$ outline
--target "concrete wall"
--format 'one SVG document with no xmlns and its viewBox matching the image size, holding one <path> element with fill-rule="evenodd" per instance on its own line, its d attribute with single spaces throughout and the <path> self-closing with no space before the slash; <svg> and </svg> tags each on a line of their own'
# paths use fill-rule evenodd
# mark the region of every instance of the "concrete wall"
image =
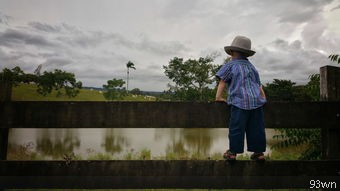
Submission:
<svg viewBox="0 0 340 191">
<path fill-rule="evenodd" d="M 240 161 L 232 162 L 208 160 L 201 161 L 195 160 L 176 160 L 172 161 L 154 160 L 152 161 L 71 161 L 69 164 L 64 161 L 0 161 L 0 187 L 9 188 L 63 188 L 67 189 L 76 188 L 86 189 L 93 188 L 190 188 L 263 188 L 271 189 L 274 188 L 309 188 L 310 184 L 310 180 L 328 181 L 336 181 L 339 185 L 340 177 L 338 174 L 340 170 L 340 161 L 267 161 L 264 163 L 259 163 L 251 161 Z"/>
<path fill-rule="evenodd" d="M 325 66 L 320 68 L 320 96 L 322 100 L 327 101 L 340 101 L 340 67 L 330 66 Z"/>
<path fill-rule="evenodd" d="M 2 102 L 0 105 L 0 128 L 226 128 L 228 123 L 229 109 L 226 103 L 170 102 Z M 339 128 L 340 110 L 340 102 L 278 102 L 265 104 L 265 122 L 266 128 L 322 128 L 326 127 Z"/>
</svg>

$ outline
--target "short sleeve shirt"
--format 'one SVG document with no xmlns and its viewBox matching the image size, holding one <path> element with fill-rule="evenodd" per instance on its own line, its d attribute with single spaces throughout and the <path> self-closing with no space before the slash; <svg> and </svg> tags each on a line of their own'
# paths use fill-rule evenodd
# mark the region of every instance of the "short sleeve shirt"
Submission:
<svg viewBox="0 0 340 191">
<path fill-rule="evenodd" d="M 222 66 L 220 70 L 217 72 L 216 76 L 221 80 L 222 80 L 228 84 L 228 94 L 227 103 L 242 109 L 249 110 L 255 109 L 262 106 L 266 103 L 266 99 L 262 97 L 260 91 L 261 83 L 259 75 L 255 67 L 246 59 L 235 59 Z"/>
</svg>

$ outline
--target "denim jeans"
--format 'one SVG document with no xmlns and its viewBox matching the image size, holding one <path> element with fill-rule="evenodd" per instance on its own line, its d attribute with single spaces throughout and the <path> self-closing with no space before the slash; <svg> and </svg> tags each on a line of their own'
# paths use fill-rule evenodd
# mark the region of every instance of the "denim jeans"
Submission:
<svg viewBox="0 0 340 191">
<path fill-rule="evenodd" d="M 264 125 L 264 121 L 263 106 L 252 110 L 244 110 L 239 108 L 235 106 L 231 106 L 230 118 L 229 127 L 229 150 L 234 153 L 243 153 L 244 149 L 244 137 L 246 133 L 247 145 L 247 150 L 251 152 L 257 152 L 255 153 L 265 152 L 266 146 L 266 141 Z"/>
</svg>

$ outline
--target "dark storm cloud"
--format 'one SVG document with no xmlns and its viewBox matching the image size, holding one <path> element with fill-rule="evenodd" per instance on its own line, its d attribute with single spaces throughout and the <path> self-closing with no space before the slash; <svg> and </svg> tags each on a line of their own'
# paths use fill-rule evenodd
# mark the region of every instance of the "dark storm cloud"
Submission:
<svg viewBox="0 0 340 191">
<path fill-rule="evenodd" d="M 71 60 L 67 58 L 64 58 L 57 57 L 53 58 L 49 58 L 42 64 L 45 66 L 51 68 L 57 68 L 68 65 L 72 63 L 72 60 Z"/>
<path fill-rule="evenodd" d="M 31 57 L 32 55 L 28 53 L 7 52 L 4 52 L 0 47 L 0 70 L 4 69 L 2 68 L 7 68 L 11 69 L 15 67 L 16 66 L 18 66 L 25 71 L 33 71 L 32 69 L 34 68 L 32 63 L 28 62 L 30 61 L 25 61 L 21 55 L 25 54 L 29 54 Z"/>
<path fill-rule="evenodd" d="M 33 28 L 41 31 L 48 32 L 61 32 L 61 27 L 59 26 L 55 26 L 44 23 L 36 22 L 30 22 L 28 25 Z"/>
<path fill-rule="evenodd" d="M 162 56 L 171 54 L 175 54 L 183 51 L 187 51 L 189 49 L 185 45 L 179 42 L 175 41 L 154 41 L 149 38 L 145 35 L 139 39 L 133 41 L 120 34 L 116 33 L 107 33 L 100 31 L 80 31 L 82 32 L 77 31 L 68 35 L 61 35 L 56 37 L 56 39 L 63 44 L 67 44 L 72 47 L 77 46 L 75 47 L 90 48 L 94 48 L 103 44 L 110 44 L 116 47 L 123 47 L 129 49 L 133 49 L 139 51 L 150 52 L 154 54 Z M 51 27 L 46 27 L 49 29 Z"/>
<path fill-rule="evenodd" d="M 14 29 L 8 29 L 3 32 L 0 32 L 0 45 L 4 46 L 5 45 L 9 46 L 24 45 L 22 44 L 38 46 L 40 47 L 53 46 L 53 43 L 52 43 L 43 36 L 42 35 L 38 35 L 32 34 Z"/>
<path fill-rule="evenodd" d="M 79 34 L 83 32 L 82 30 L 75 26 L 70 25 L 65 23 L 62 23 L 58 25 L 52 25 L 47 23 L 37 22 L 29 22 L 27 26 L 38 31 L 50 33 L 63 33 L 67 34 L 68 33 Z"/>
<path fill-rule="evenodd" d="M 25 51 L 11 51 L 10 53 L 13 59 L 17 59 L 28 58 L 35 58 L 39 57 L 39 56 L 33 53 Z"/>
</svg>

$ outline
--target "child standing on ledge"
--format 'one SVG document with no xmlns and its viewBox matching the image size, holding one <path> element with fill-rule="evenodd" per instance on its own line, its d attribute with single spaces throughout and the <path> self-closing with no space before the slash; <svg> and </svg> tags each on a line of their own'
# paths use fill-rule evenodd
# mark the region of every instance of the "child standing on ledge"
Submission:
<svg viewBox="0 0 340 191">
<path fill-rule="evenodd" d="M 232 42 L 231 46 L 224 47 L 226 53 L 231 56 L 231 61 L 227 63 L 217 72 L 216 76 L 219 80 L 216 96 L 216 101 L 226 101 L 222 97 L 222 93 L 226 87 L 226 83 L 228 87 L 228 95 L 227 102 L 231 107 L 229 126 L 229 148 L 223 155 L 224 158 L 228 160 L 236 160 L 237 153 L 243 153 L 244 149 L 244 137 L 246 133 L 247 145 L 247 150 L 254 153 L 250 156 L 252 160 L 262 161 L 265 160 L 263 152 L 265 152 L 266 146 L 266 140 L 264 126 L 263 106 L 266 102 L 265 94 L 262 88 L 258 72 L 252 64 L 247 58 L 254 55 L 255 51 L 251 50 L 251 41 L 249 38 L 242 36 L 236 36 Z"/>
</svg>

